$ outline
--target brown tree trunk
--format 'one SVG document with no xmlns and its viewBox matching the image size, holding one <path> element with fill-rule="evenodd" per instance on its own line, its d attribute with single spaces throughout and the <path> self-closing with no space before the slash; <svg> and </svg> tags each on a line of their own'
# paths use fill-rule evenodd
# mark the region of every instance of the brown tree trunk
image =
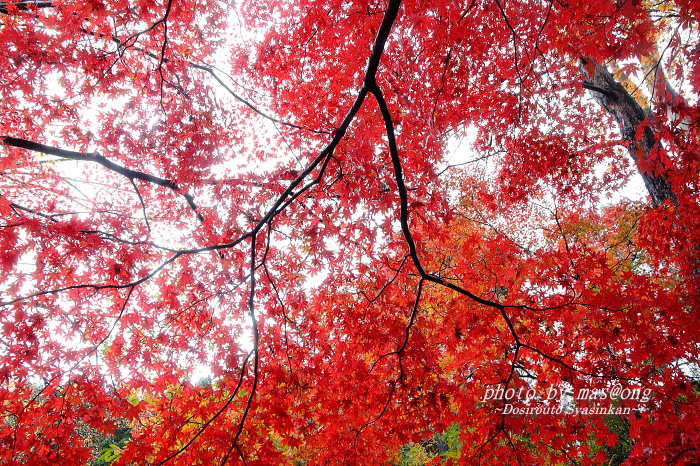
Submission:
<svg viewBox="0 0 700 466">
<path fill-rule="evenodd" d="M 640 105 L 621 84 L 617 82 L 605 66 L 596 63 L 589 59 L 582 58 L 580 62 L 584 80 L 583 87 L 590 90 L 594 99 L 614 118 L 620 127 L 621 136 L 627 143 L 628 150 L 640 173 L 654 205 L 658 207 L 666 201 L 670 201 L 677 205 L 677 200 L 669 180 L 667 172 L 658 159 L 657 153 L 661 148 L 661 144 L 650 126 L 652 120 L 651 113 L 644 110 Z"/>
</svg>

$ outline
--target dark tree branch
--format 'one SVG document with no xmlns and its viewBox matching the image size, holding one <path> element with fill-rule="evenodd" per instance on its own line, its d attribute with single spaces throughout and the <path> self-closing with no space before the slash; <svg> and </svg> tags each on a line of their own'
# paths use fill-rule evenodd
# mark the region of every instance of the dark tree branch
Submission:
<svg viewBox="0 0 700 466">
<path fill-rule="evenodd" d="M 450 47 L 446 56 L 444 60 L 444 64 L 440 80 L 441 84 L 439 89 L 437 91 L 434 99 L 431 117 L 434 121 L 438 111 L 438 106 L 440 98 L 444 90 L 446 83 L 446 76 L 448 71 L 453 50 Z"/>
<path fill-rule="evenodd" d="M 141 278 L 128 283 L 120 284 L 104 284 L 100 285 L 92 284 L 84 284 L 72 285 L 50 290 L 39 291 L 31 294 L 6 301 L 0 302 L 0 306 L 8 306 L 20 301 L 43 296 L 56 294 L 68 291 L 85 289 L 97 291 L 111 289 L 115 290 L 120 289 L 133 288 L 150 279 L 157 275 L 160 271 L 180 257 L 183 254 L 177 253 L 167 259 L 146 275 Z"/>
<path fill-rule="evenodd" d="M 254 234 L 251 238 L 250 250 L 250 287 L 248 299 L 248 311 L 252 326 L 253 334 L 253 347 L 252 352 L 254 356 L 253 367 L 253 383 L 246 403 L 245 408 L 240 420 L 233 440 L 231 446 L 224 456 L 221 462 L 222 466 L 226 464 L 232 451 L 236 449 L 244 463 L 246 462 L 245 457 L 243 456 L 238 444 L 238 440 L 243 432 L 246 420 L 252 406 L 259 380 L 259 365 L 260 359 L 259 346 L 260 336 L 257 319 L 255 313 L 255 307 L 256 275 L 256 237 Z"/>
<path fill-rule="evenodd" d="M 515 328 L 513 321 L 506 311 L 507 306 L 497 302 L 482 298 L 459 286 L 427 272 L 423 267 L 419 258 L 416 244 L 411 233 L 408 220 L 409 216 L 407 189 L 405 183 L 393 123 L 389 109 L 380 87 L 375 80 L 366 78 L 365 82 L 368 89 L 376 99 L 384 122 L 396 182 L 400 205 L 400 224 L 406 242 L 409 248 L 409 254 L 421 278 L 421 282 L 427 280 L 453 290 L 483 305 L 498 309 L 509 330 L 515 344 L 515 353 L 510 374 L 506 386 L 511 381 L 521 348 L 526 348 L 546 359 L 559 364 L 571 371 L 592 377 L 624 379 L 629 380 L 623 377 L 603 374 L 594 374 L 579 370 L 567 363 L 562 359 L 548 354 L 522 341 Z M 407 330 L 407 338 L 413 323 L 413 315 Z M 408 338 L 404 341 L 404 345 L 408 343 Z M 403 347 L 398 351 L 399 357 Z"/>
<path fill-rule="evenodd" d="M 11 203 L 10 206 L 15 212 L 18 216 L 20 214 L 15 210 L 21 210 L 50 220 L 55 222 L 59 221 L 53 217 L 60 215 L 66 215 L 64 214 L 57 214 L 51 215 L 47 214 L 19 205 L 15 203 Z"/>
<path fill-rule="evenodd" d="M 409 248 L 409 253 L 418 272 L 423 279 L 442 285 L 468 297 L 481 304 L 499 309 L 506 318 L 512 334 L 518 340 L 509 318 L 505 314 L 503 305 L 499 303 L 482 298 L 458 286 L 426 272 L 423 267 L 417 252 L 417 248 L 408 223 L 409 212 L 408 207 L 408 192 L 406 188 L 392 121 L 388 106 L 379 87 L 374 85 L 372 92 L 378 103 L 386 128 L 394 174 L 399 196 L 400 206 L 400 222 L 403 234 Z"/>
<path fill-rule="evenodd" d="M 147 229 L 148 229 L 149 233 L 151 230 L 146 209 L 146 205 L 145 204 L 142 196 L 138 188 L 133 179 L 129 179 L 136 193 L 141 205 L 143 214 Z"/>
<path fill-rule="evenodd" d="M 123 167 L 96 153 L 90 155 L 74 151 L 66 150 L 15 137 L 5 136 L 0 136 L 0 140 L 6 145 L 55 156 L 65 159 L 98 163 L 109 170 L 124 176 L 132 182 L 136 179 L 144 181 L 171 189 L 184 197 L 190 207 L 196 212 L 197 208 L 193 198 L 190 194 L 180 192 L 180 188 L 174 181 Z M 203 221 L 203 216 L 197 212 L 197 217 Z"/>
<path fill-rule="evenodd" d="M 410 256 L 405 256 L 400 263 L 398 267 L 395 271 L 394 276 L 386 283 L 382 287 L 375 297 L 371 298 L 362 290 L 358 291 L 369 303 L 373 303 L 382 296 L 385 291 L 391 284 L 395 282 L 404 266 L 404 265 Z"/>
<path fill-rule="evenodd" d="M 233 98 L 249 108 L 262 117 L 274 123 L 296 129 L 308 131 L 319 134 L 330 134 L 326 131 L 320 130 L 315 130 L 307 127 L 303 127 L 295 124 L 278 119 L 267 114 L 258 108 L 249 101 L 245 99 L 232 90 L 215 72 L 215 68 L 193 63 L 188 64 L 192 68 L 204 71 L 211 75 L 217 83 L 223 87 Z"/>
<path fill-rule="evenodd" d="M 609 90 L 595 85 L 585 80 L 582 84 L 585 89 L 597 92 L 613 100 L 617 100 L 617 95 L 613 92 Z"/>
<path fill-rule="evenodd" d="M 399 9 L 401 4 L 401 0 L 391 0 L 379 29 L 372 49 L 372 53 L 368 61 L 365 73 L 364 82 L 364 88 L 370 90 L 376 86 L 376 75 L 378 68 L 385 46 L 394 23 L 398 15 Z"/>
</svg>

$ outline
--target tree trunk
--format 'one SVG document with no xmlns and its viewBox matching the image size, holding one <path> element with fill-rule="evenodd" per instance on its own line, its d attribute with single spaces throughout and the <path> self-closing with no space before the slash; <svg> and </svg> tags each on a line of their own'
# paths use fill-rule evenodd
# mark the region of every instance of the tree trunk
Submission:
<svg viewBox="0 0 700 466">
<path fill-rule="evenodd" d="M 646 112 L 621 84 L 616 81 L 606 67 L 598 64 L 589 59 L 582 58 L 580 62 L 583 75 L 585 79 L 583 87 L 591 91 L 593 97 L 616 121 L 620 127 L 621 136 L 627 143 L 628 150 L 640 173 L 655 207 L 662 205 L 666 201 L 670 201 L 677 206 L 677 200 L 670 183 L 667 172 L 658 158 L 658 153 L 661 148 L 660 142 L 656 137 L 650 125 L 652 118 L 651 112 Z"/>
</svg>

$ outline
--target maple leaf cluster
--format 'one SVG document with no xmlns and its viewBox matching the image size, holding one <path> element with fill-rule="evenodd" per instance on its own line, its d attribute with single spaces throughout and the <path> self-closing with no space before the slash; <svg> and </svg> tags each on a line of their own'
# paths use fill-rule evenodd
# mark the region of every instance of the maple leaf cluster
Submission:
<svg viewBox="0 0 700 466">
<path fill-rule="evenodd" d="M 404 462 L 407 447 L 449 431 L 453 451 L 423 458 L 433 464 L 638 464 L 692 464 L 700 460 L 700 232 L 700 105 L 700 4 L 693 0 L 657 1 L 570 0 L 356 1 L 92 0 L 83 2 L 12 0 L 0 3 L 0 355 L 0 463 L 9 464 L 379 464 Z"/>
</svg>

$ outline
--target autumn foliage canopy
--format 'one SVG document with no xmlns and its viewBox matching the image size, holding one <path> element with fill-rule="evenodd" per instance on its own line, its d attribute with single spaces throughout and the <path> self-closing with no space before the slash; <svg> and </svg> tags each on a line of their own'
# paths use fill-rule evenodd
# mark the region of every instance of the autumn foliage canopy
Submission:
<svg viewBox="0 0 700 466">
<path fill-rule="evenodd" d="M 97 0 L 9 1 L 0 6 L 0 464 L 249 464 L 400 464 L 409 445 L 421 445 L 450 428 L 457 432 L 458 448 L 425 461 L 475 464 L 691 464 L 700 460 L 700 106 L 700 4 L 695 0 L 371 0 L 249 0 Z M 125 441 L 98 448 L 96 440 L 110 437 L 126 431 Z"/>
</svg>

